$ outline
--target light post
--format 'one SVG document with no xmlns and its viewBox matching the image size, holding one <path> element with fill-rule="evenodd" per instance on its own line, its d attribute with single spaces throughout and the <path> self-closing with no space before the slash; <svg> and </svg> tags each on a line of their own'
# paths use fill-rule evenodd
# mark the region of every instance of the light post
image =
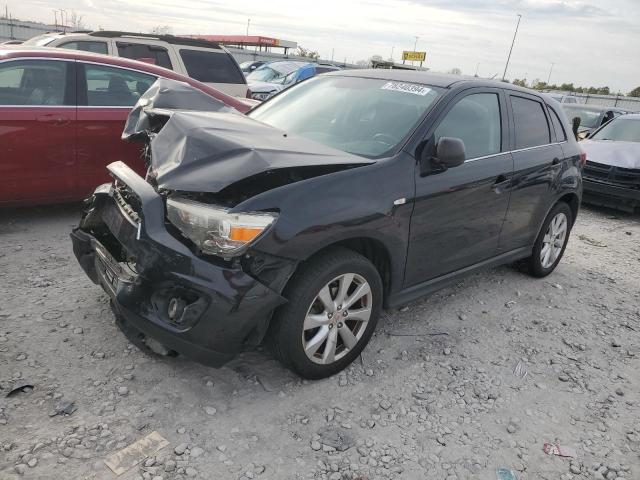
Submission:
<svg viewBox="0 0 640 480">
<path fill-rule="evenodd" d="M 518 18 L 517 23 L 512 42 L 511 46 L 507 60 L 502 78 L 503 82 L 505 80 L 508 67 L 510 59 L 515 42 L 520 22 L 522 15 L 518 13 Z"/>
<path fill-rule="evenodd" d="M 551 75 L 554 65 L 553 61 L 551 64 L 551 65 L 547 81 L 547 87 L 550 83 L 550 79 Z"/>
<path fill-rule="evenodd" d="M 246 36 L 249 36 L 249 31 L 250 21 L 250 17 L 247 21 L 246 34 Z"/>
<path fill-rule="evenodd" d="M 419 36 L 415 36 L 414 38 L 415 38 L 414 46 L 413 48 L 413 52 L 415 52 L 417 47 L 417 42 L 419 38 Z M 414 61 L 412 61 L 412 66 L 414 65 Z"/>
</svg>

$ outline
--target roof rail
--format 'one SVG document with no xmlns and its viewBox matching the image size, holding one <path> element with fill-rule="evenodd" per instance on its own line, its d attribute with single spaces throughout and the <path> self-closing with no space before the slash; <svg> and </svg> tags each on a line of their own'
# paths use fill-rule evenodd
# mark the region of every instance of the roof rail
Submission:
<svg viewBox="0 0 640 480">
<path fill-rule="evenodd" d="M 215 49 L 221 49 L 220 45 L 217 43 L 205 40 L 182 37 L 171 35 L 160 35 L 129 32 L 117 31 L 93 31 L 88 33 L 88 35 L 92 36 L 112 38 L 119 37 L 142 38 L 154 39 L 167 42 L 171 44 L 191 46 Z"/>
</svg>

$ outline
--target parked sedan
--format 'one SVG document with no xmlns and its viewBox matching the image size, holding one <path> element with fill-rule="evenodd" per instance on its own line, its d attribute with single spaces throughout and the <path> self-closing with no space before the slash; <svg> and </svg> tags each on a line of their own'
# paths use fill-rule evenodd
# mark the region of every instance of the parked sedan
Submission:
<svg viewBox="0 0 640 480">
<path fill-rule="evenodd" d="M 248 116 L 184 111 L 161 111 L 144 106 L 155 98 L 145 98 L 137 105 L 125 136 L 146 139 L 151 168 L 145 180 L 119 161 L 107 167 L 117 182 L 100 186 L 88 202 L 84 217 L 72 234 L 74 254 L 90 279 L 101 286 L 111 298 L 118 324 L 134 339 L 152 339 L 146 345 L 159 351 L 173 350 L 214 366 L 222 365 L 240 351 L 254 347 L 265 340 L 284 363 L 306 378 L 323 378 L 342 370 L 358 357 L 372 335 L 383 307 L 396 308 L 483 268 L 519 260 L 537 278 L 550 274 L 560 262 L 580 205 L 582 155 L 557 102 L 509 84 L 419 72 L 381 69 L 330 73 L 304 81 L 252 110 Z"/>
<path fill-rule="evenodd" d="M 252 98 L 256 100 L 264 101 L 278 93 L 306 79 L 322 73 L 340 70 L 340 68 L 330 65 L 320 65 L 313 63 L 295 62 L 288 61 L 284 62 L 272 62 L 257 69 L 247 77 Z"/>
<path fill-rule="evenodd" d="M 576 117 L 580 118 L 580 125 L 578 129 L 578 134 L 580 139 L 584 139 L 593 131 L 616 117 L 625 113 L 625 111 L 617 108 L 594 105 L 579 105 L 563 103 L 562 106 L 566 115 L 570 121 Z"/>
<path fill-rule="evenodd" d="M 581 145 L 587 154 L 588 160 L 583 173 L 584 181 L 585 202 L 615 207 L 632 211 L 640 206 L 640 114 L 628 114 L 616 118 L 596 131 L 587 139 L 582 141 Z"/>
<path fill-rule="evenodd" d="M 130 109 L 147 89 L 159 77 L 175 79 L 191 85 L 210 98 L 216 99 L 243 112 L 249 109 L 248 100 L 231 97 L 197 81 L 169 70 L 142 62 L 78 51 L 48 48 L 29 48 L 17 46 L 0 48 L 0 143 L 3 149 L 0 170 L 3 186 L 0 190 L 0 206 L 50 203 L 79 200 L 91 193 L 96 185 L 106 181 L 105 166 L 114 161 L 121 160 L 142 174 L 144 170 L 139 147 L 120 140 L 121 133 Z"/>
</svg>

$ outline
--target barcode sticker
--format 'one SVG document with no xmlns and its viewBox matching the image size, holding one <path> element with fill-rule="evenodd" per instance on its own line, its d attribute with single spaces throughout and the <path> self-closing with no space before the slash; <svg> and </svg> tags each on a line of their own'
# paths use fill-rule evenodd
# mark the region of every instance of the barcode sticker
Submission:
<svg viewBox="0 0 640 480">
<path fill-rule="evenodd" d="M 427 95 L 431 90 L 430 88 L 420 85 L 408 83 L 396 82 L 391 81 L 384 84 L 380 89 L 396 91 L 418 95 L 423 96 Z"/>
</svg>

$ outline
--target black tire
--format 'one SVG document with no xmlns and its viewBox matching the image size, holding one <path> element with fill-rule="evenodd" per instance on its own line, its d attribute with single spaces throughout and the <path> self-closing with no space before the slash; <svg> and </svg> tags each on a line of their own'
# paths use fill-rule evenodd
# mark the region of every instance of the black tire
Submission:
<svg viewBox="0 0 640 480">
<path fill-rule="evenodd" d="M 276 311 L 270 327 L 267 341 L 275 356 L 285 365 L 303 377 L 309 379 L 318 379 L 330 376 L 342 370 L 357 358 L 373 334 L 382 308 L 383 294 L 383 283 L 377 270 L 367 258 L 351 250 L 342 247 L 332 249 L 302 264 L 288 283 L 283 295 L 288 299 L 287 303 Z M 322 364 L 316 363 L 309 358 L 305 352 L 303 344 L 303 325 L 310 307 L 324 286 L 340 275 L 353 273 L 361 277 L 369 284 L 371 295 L 371 312 L 368 322 L 361 327 L 364 331 L 354 347 L 346 350 L 346 354 L 332 363 Z"/>
<path fill-rule="evenodd" d="M 559 202 L 551 209 L 544 222 L 535 243 L 531 256 L 523 262 L 527 272 L 531 275 L 535 277 L 541 278 L 546 276 L 553 272 L 562 258 L 568 242 L 573 224 L 573 216 L 570 206 L 563 202 Z M 542 248 L 544 247 L 544 239 L 552 220 L 559 214 L 565 214 L 568 223 L 566 235 L 560 253 L 554 262 L 547 267 L 543 266 L 541 255 Z"/>
</svg>

